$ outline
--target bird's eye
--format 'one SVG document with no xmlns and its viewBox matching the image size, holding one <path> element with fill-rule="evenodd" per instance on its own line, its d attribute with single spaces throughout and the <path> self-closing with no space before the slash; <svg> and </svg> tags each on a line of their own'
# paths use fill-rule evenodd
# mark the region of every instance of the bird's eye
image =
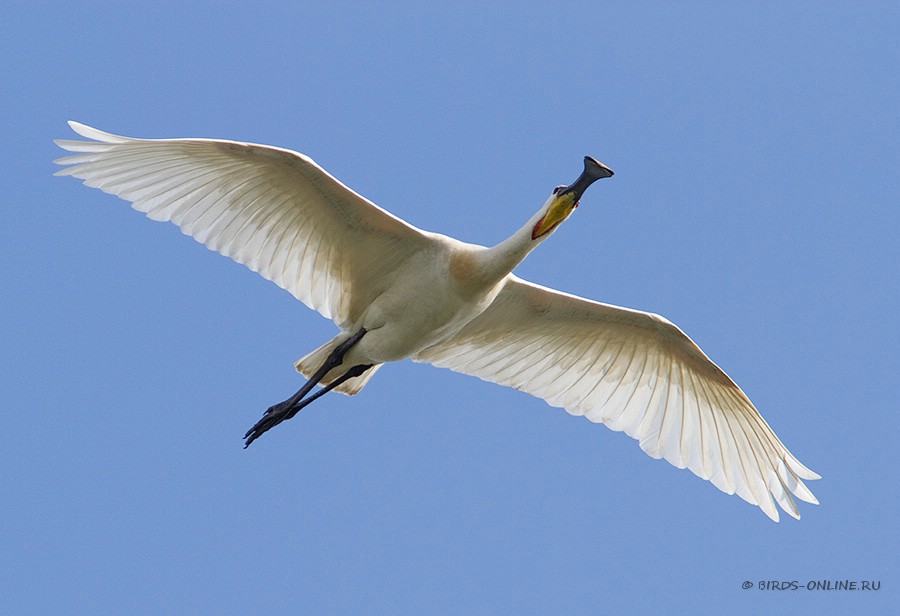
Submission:
<svg viewBox="0 0 900 616">
<path fill-rule="evenodd" d="M 553 193 L 555 195 L 559 193 L 561 191 L 567 187 L 563 185 L 561 185 L 554 188 Z"/>
</svg>

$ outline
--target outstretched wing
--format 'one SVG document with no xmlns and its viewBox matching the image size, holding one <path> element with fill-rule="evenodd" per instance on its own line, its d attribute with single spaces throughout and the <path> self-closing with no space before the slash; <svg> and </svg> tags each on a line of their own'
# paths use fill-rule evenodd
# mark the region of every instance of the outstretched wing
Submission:
<svg viewBox="0 0 900 616">
<path fill-rule="evenodd" d="M 127 200 L 151 219 L 174 222 L 187 235 L 261 274 L 342 327 L 354 320 L 388 283 L 398 264 L 429 241 L 425 234 L 347 188 L 306 156 L 293 151 L 261 145 L 210 139 L 180 139 L 146 140 L 112 135 L 75 122 L 68 122 L 75 132 L 94 141 L 56 140 L 60 148 L 77 153 L 54 161 L 67 166 L 55 175 L 72 175 L 86 184 Z"/>
<path fill-rule="evenodd" d="M 555 291 L 511 276 L 491 306 L 448 341 L 419 353 L 414 359 L 522 390 L 570 412 L 626 433 L 639 441 L 642 449 L 654 458 L 663 457 L 678 468 L 687 468 L 729 494 L 736 493 L 777 521 L 779 516 L 772 497 L 790 515 L 800 518 L 792 493 L 806 502 L 818 503 L 801 479 L 819 479 L 787 450 L 739 387 L 676 326 L 660 316 L 598 303 Z"/>
</svg>

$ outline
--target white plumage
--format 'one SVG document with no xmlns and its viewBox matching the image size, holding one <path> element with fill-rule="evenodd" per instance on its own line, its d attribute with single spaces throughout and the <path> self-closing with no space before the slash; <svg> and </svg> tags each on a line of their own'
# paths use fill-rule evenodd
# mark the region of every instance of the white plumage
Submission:
<svg viewBox="0 0 900 616">
<path fill-rule="evenodd" d="M 343 343 L 352 345 L 319 382 L 344 393 L 356 393 L 383 363 L 408 357 L 528 392 L 570 412 L 628 433 L 652 457 L 665 459 L 760 507 L 772 520 L 779 520 L 775 502 L 790 515 L 800 518 L 793 495 L 809 503 L 818 502 L 801 480 L 819 478 L 788 451 L 739 387 L 672 323 L 657 315 L 606 305 L 529 283 L 511 274 L 512 269 L 572 212 L 587 184 L 613 173 L 592 159 L 585 160 L 605 173 L 591 177 L 576 190 L 560 186 L 520 231 L 490 249 L 417 229 L 350 190 L 301 153 L 267 146 L 209 139 L 144 140 L 117 136 L 70 121 L 73 130 L 92 141 L 58 140 L 57 145 L 76 154 L 54 161 L 68 166 L 56 173 L 83 179 L 85 184 L 119 196 L 154 220 L 171 221 L 198 241 L 263 275 L 333 322 L 342 330 L 334 339 L 297 362 L 298 369 L 309 378 Z M 360 365 L 363 372 L 340 381 L 346 366 Z"/>
</svg>

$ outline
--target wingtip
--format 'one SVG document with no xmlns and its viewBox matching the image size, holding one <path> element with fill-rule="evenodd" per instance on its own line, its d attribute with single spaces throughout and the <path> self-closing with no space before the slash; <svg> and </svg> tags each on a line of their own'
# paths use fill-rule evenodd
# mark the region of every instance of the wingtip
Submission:
<svg viewBox="0 0 900 616">
<path fill-rule="evenodd" d="M 91 130 L 91 127 L 77 121 L 73 120 L 67 120 L 67 125 L 75 132 L 79 134 L 83 135 L 85 130 Z"/>
<path fill-rule="evenodd" d="M 791 455 L 788 455 L 786 461 L 787 465 L 802 479 L 807 480 L 816 480 L 821 479 L 821 476 L 804 465 Z"/>
<path fill-rule="evenodd" d="M 67 124 L 74 132 L 89 139 L 109 144 L 117 144 L 129 141 L 129 138 L 105 132 L 82 123 L 72 120 L 68 120 Z"/>
</svg>

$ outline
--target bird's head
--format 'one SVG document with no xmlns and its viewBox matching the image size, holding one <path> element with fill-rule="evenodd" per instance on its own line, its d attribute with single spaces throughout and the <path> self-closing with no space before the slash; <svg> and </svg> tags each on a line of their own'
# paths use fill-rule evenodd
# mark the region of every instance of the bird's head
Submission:
<svg viewBox="0 0 900 616">
<path fill-rule="evenodd" d="M 584 169 L 580 176 L 570 186 L 559 186 L 555 188 L 545 207 L 544 214 L 533 227 L 531 236 L 533 240 L 537 239 L 547 234 L 568 217 L 579 204 L 581 197 L 589 186 L 595 181 L 612 176 L 614 172 L 610 169 L 590 156 L 584 156 Z"/>
</svg>

